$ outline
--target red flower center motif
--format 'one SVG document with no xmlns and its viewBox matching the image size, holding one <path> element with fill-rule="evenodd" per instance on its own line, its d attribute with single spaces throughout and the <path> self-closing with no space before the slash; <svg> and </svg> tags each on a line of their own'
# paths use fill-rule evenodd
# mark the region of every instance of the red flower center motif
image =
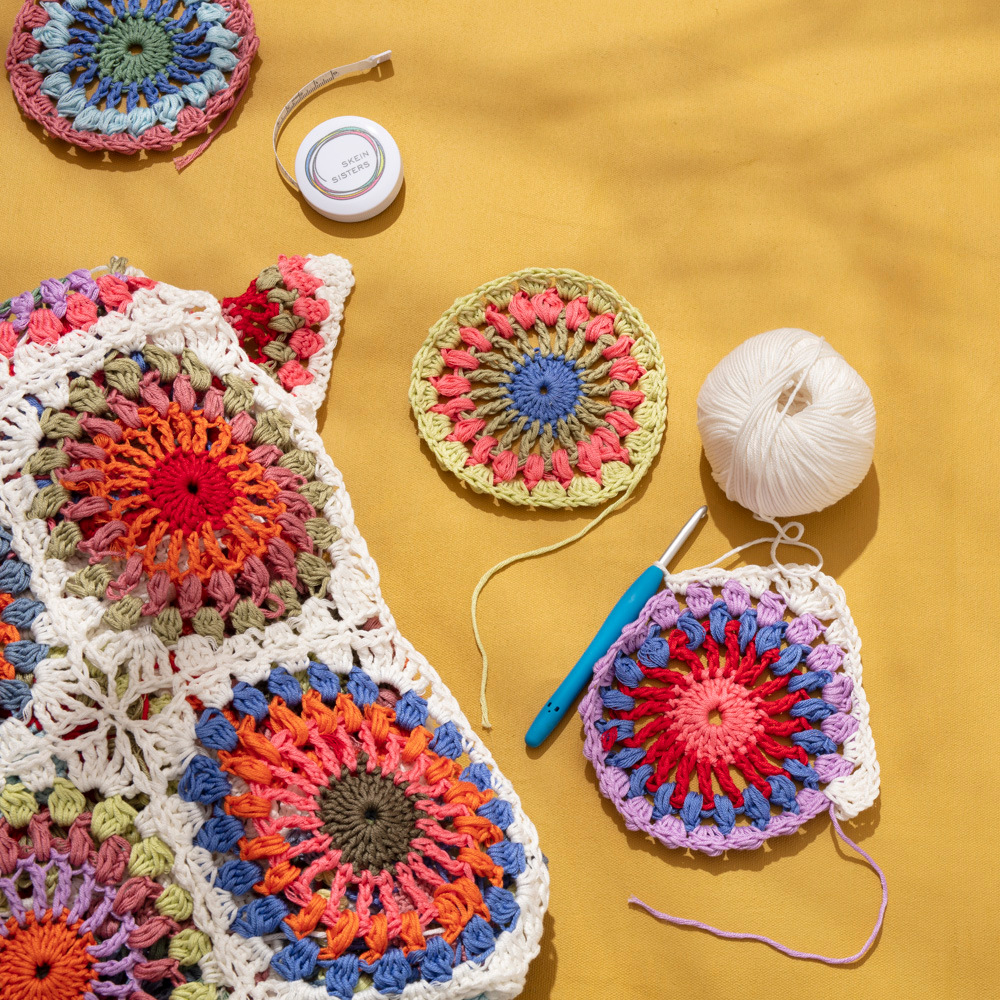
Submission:
<svg viewBox="0 0 1000 1000">
<path fill-rule="evenodd" d="M 59 477 L 66 488 L 90 494 L 67 513 L 71 516 L 82 514 L 81 524 L 90 538 L 79 546 L 93 557 L 112 555 L 125 560 L 140 552 L 145 573 L 165 571 L 176 585 L 192 574 L 207 584 L 214 570 L 227 567 L 239 572 L 251 557 L 263 557 L 270 541 L 282 534 L 278 518 L 288 509 L 279 499 L 280 485 L 264 475 L 265 470 L 241 438 L 245 435 L 222 417 L 211 419 L 202 411 L 183 412 L 174 401 L 163 418 L 151 406 L 137 409 L 140 426 L 122 428 L 116 441 L 111 427 L 93 433 L 94 451 Z M 218 540 L 213 532 L 224 532 Z"/>
<path fill-rule="evenodd" d="M 233 508 L 235 496 L 228 474 L 206 454 L 195 454 L 177 451 L 156 466 L 150 473 L 148 491 L 153 502 L 170 522 L 172 527 L 185 533 L 195 533 L 205 522 L 209 523 L 215 532 L 225 529 L 225 514 Z"/>
<path fill-rule="evenodd" d="M 107 356 L 102 370 L 75 379 L 70 407 L 42 414 L 42 441 L 22 470 L 40 486 L 28 516 L 46 520 L 51 536 L 47 558 L 86 563 L 66 584 L 70 594 L 108 599 L 104 623 L 118 632 L 132 627 L 149 617 L 158 636 L 169 645 L 193 630 L 221 642 L 226 635 L 266 626 L 270 620 L 300 614 L 303 599 L 325 594 L 332 570 L 328 550 L 340 533 L 321 513 L 335 488 L 317 479 L 315 457 L 295 445 L 286 416 L 255 403 L 253 382 L 232 375 L 216 378 L 192 351 L 174 357 L 152 345 L 135 356 Z"/>
</svg>

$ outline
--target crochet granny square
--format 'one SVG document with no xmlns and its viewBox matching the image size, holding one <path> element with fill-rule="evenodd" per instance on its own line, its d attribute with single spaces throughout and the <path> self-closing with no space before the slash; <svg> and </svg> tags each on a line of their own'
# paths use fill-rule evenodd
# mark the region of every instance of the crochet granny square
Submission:
<svg viewBox="0 0 1000 1000">
<path fill-rule="evenodd" d="M 316 430 L 352 273 L 346 260 L 328 257 L 281 257 L 237 297 L 223 300 L 151 280 L 134 270 L 78 271 L 0 304 L 0 770 L 0 991 L 14 1000 L 214 1000 L 218 998 L 509 998 L 519 993 L 540 937 L 549 881 L 535 832 L 515 794 L 436 673 L 399 632 L 378 588 L 378 572 L 354 523 L 349 495 Z"/>
<path fill-rule="evenodd" d="M 716 855 L 730 849 L 756 849 L 772 837 L 795 832 L 806 821 L 833 808 L 839 819 L 852 819 L 874 803 L 879 793 L 879 770 L 862 681 L 861 643 L 842 588 L 830 577 L 810 567 L 747 567 L 736 569 L 699 569 L 667 576 L 665 589 L 655 595 L 600 661 L 580 709 L 585 731 L 585 755 L 594 765 L 602 792 L 615 804 L 629 828 L 643 831 L 668 846 Z"/>
</svg>

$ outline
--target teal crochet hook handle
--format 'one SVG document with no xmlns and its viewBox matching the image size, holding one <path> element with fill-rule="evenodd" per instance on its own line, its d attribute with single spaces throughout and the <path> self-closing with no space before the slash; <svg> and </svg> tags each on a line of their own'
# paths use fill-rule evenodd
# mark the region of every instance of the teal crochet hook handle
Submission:
<svg viewBox="0 0 1000 1000">
<path fill-rule="evenodd" d="M 659 560 L 645 570 L 622 595 L 581 657 L 538 714 L 526 734 L 525 741 L 529 747 L 538 747 L 549 737 L 559 721 L 572 706 L 591 680 L 595 665 L 617 639 L 624 627 L 635 619 L 647 601 L 657 592 L 670 562 L 707 512 L 707 506 L 702 506 L 686 523 Z"/>
</svg>

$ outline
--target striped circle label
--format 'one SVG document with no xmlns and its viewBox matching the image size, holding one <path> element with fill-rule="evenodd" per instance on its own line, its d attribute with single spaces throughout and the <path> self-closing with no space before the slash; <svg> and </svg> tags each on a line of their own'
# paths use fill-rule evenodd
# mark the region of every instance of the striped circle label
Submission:
<svg viewBox="0 0 1000 1000">
<path fill-rule="evenodd" d="M 359 126 L 353 125 L 336 129 L 319 139 L 308 151 L 305 162 L 305 172 L 308 182 L 318 191 L 328 198 L 343 201 L 354 199 L 373 189 L 383 175 L 386 159 L 383 146 L 373 134 Z"/>
</svg>

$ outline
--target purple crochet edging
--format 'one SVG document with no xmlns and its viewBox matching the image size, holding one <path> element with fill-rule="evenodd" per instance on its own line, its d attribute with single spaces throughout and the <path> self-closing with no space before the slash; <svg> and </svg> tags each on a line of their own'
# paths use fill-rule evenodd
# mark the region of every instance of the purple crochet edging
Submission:
<svg viewBox="0 0 1000 1000">
<path fill-rule="evenodd" d="M 798 812 L 785 811 L 772 817 L 765 829 L 741 824 L 725 835 L 716 826 L 700 825 L 689 832 L 679 816 L 667 814 L 653 821 L 653 803 L 644 795 L 629 796 L 630 780 L 627 770 L 608 765 L 596 724 L 605 712 L 600 689 L 613 681 L 615 660 L 619 653 L 630 655 L 636 653 L 648 635 L 651 621 L 665 632 L 675 626 L 681 613 L 675 594 L 665 589 L 649 600 L 636 620 L 626 627 L 619 638 L 596 664 L 592 681 L 578 708 L 585 730 L 584 755 L 594 766 L 602 793 L 614 803 L 629 829 L 645 833 L 671 848 L 689 848 L 715 857 L 728 850 L 754 850 L 773 837 L 794 833 L 802 824 L 830 809 L 831 801 L 822 789 L 800 788 L 796 794 Z M 842 711 L 821 722 L 821 729 L 840 743 L 857 729 L 857 721 L 843 712 L 849 710 L 851 686 L 849 678 L 838 675 L 823 691 L 824 697 Z M 837 753 L 815 757 L 814 766 L 824 783 L 852 772 L 855 766 Z M 793 640 L 806 641 L 821 630 L 822 623 L 810 615 L 797 618 L 789 627 Z M 707 588 L 693 586 L 688 596 L 688 607 L 700 617 L 708 612 L 712 601 Z M 780 620 L 782 609 L 767 599 L 781 600 L 767 591 L 759 603 L 760 616 L 765 624 Z"/>
</svg>

